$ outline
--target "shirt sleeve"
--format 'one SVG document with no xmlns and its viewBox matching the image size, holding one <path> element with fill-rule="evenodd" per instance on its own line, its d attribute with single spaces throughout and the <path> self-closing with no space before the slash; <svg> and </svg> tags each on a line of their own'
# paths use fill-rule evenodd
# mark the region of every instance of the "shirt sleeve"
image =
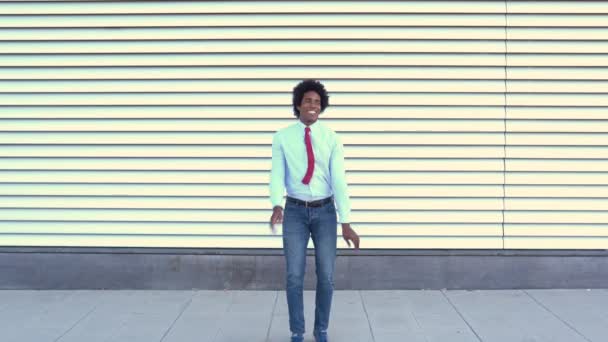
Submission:
<svg viewBox="0 0 608 342">
<path fill-rule="evenodd" d="M 280 142 L 280 137 L 278 133 L 274 133 L 272 144 L 272 160 L 270 180 L 270 200 L 273 208 L 279 206 L 283 207 L 283 200 L 285 188 L 285 157 Z"/>
<path fill-rule="evenodd" d="M 331 155 L 330 166 L 331 182 L 332 190 L 334 194 L 340 223 L 350 223 L 350 203 L 347 186 L 344 162 L 344 152 L 343 145 L 338 135 L 334 134 L 335 142 Z"/>
</svg>

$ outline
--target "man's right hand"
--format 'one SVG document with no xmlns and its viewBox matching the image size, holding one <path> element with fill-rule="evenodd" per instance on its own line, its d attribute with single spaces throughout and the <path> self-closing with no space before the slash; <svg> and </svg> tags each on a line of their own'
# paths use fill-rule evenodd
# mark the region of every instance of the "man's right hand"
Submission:
<svg viewBox="0 0 608 342">
<path fill-rule="evenodd" d="M 283 208 L 279 206 L 274 206 L 272 215 L 270 219 L 270 228 L 273 234 L 276 234 L 276 230 L 274 226 L 276 224 L 282 223 L 283 221 Z"/>
</svg>

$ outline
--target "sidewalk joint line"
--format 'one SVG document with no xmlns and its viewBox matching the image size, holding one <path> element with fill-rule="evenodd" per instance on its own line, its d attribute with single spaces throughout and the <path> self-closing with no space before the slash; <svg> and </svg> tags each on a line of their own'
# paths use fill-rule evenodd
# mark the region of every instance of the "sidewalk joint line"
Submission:
<svg viewBox="0 0 608 342">
<path fill-rule="evenodd" d="M 579 335 L 584 339 L 589 342 L 593 342 L 593 341 L 589 339 L 574 327 L 564 320 L 538 300 L 524 289 L 520 290 L 523 292 L 535 302 L 544 309 L 551 314 L 569 328 Z"/>
<path fill-rule="evenodd" d="M 364 312 L 365 313 L 368 324 L 369 329 L 372 337 L 372 341 L 374 342 L 376 341 L 375 338 L 371 323 L 369 317 L 365 304 L 362 294 L 362 292 L 363 291 L 359 290 L 358 291 L 360 297 Z"/>
<path fill-rule="evenodd" d="M 234 291 L 228 291 L 229 292 L 230 296 L 230 301 L 225 311 L 224 312 L 224 316 L 228 315 L 234 303 L 234 298 L 235 296 Z M 213 342 L 217 342 L 219 337 L 220 337 L 223 330 L 222 329 L 222 325 L 220 324 L 212 340 Z M 226 292 L 227 291 L 225 288 L 224 292 Z"/>
<path fill-rule="evenodd" d="M 268 328 L 266 337 L 265 341 L 268 342 L 270 337 L 270 333 L 273 321 L 276 308 L 278 300 L 279 292 L 281 291 L 276 291 L 275 294 L 275 299 L 273 308 L 271 313 L 270 322 Z"/>
<path fill-rule="evenodd" d="M 171 324 L 167 329 L 161 338 L 159 342 L 162 342 L 166 337 L 173 327 L 174 325 L 181 316 L 185 310 L 189 307 L 193 300 L 193 298 L 196 293 L 196 291 L 192 291 L 192 295 L 191 296 L 185 304 L 177 316 Z"/>
<path fill-rule="evenodd" d="M 90 310 L 83 316 L 79 319 L 68 329 L 62 334 L 54 340 L 54 342 L 58 342 L 60 340 L 67 334 L 72 330 L 83 320 L 87 317 L 98 308 L 101 304 L 101 299 L 100 301 L 96 303 L 92 309 Z"/>
<path fill-rule="evenodd" d="M 484 342 L 483 341 L 481 338 L 462 314 L 458 309 L 452 302 L 446 294 L 444 290 L 440 290 L 440 291 L 448 302 L 469 328 L 477 338 L 480 342 Z"/>
</svg>

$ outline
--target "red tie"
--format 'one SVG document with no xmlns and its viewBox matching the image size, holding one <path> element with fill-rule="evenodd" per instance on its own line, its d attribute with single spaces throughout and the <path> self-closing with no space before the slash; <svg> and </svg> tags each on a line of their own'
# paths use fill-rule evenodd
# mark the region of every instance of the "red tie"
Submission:
<svg viewBox="0 0 608 342">
<path fill-rule="evenodd" d="M 305 141 L 307 153 L 308 165 L 306 173 L 302 181 L 303 184 L 309 184 L 310 181 L 313 174 L 314 168 L 314 155 L 311 141 L 310 132 L 310 127 L 306 127 L 305 130 Z"/>
</svg>

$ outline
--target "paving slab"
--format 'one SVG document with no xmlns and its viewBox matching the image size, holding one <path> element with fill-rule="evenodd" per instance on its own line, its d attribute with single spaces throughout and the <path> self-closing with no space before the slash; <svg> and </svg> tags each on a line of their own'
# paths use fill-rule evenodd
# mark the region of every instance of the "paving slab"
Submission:
<svg viewBox="0 0 608 342">
<path fill-rule="evenodd" d="M 447 297 L 464 319 L 472 328 L 482 341 L 495 342 L 510 342 L 517 341 L 534 342 L 589 342 L 585 338 L 566 325 L 527 295 L 524 291 L 514 290 L 493 291 L 489 290 L 463 291 L 445 291 Z"/>
<path fill-rule="evenodd" d="M 189 302 L 193 295 L 193 291 L 137 291 L 129 290 L 127 291 L 97 291 L 100 301 L 95 310 L 85 317 L 67 333 L 57 340 L 57 342 L 96 342 L 119 341 L 139 342 L 160 341 L 169 330 Z"/>
<path fill-rule="evenodd" d="M 560 320 L 584 337 L 589 341 L 600 342 L 608 340 L 608 290 L 601 289 L 579 290 L 565 290 L 524 290 L 527 294 L 557 317 Z"/>
<path fill-rule="evenodd" d="M 252 341 L 266 341 L 272 318 L 272 314 L 277 298 L 277 291 L 235 291 L 231 304 L 226 313 L 219 322 L 219 327 L 215 341 L 235 342 Z"/>
<path fill-rule="evenodd" d="M 211 342 L 215 340 L 219 332 L 221 323 L 233 302 L 235 293 L 228 291 L 195 291 L 189 304 L 169 331 L 162 342 Z"/>
<path fill-rule="evenodd" d="M 69 291 L 29 291 L 29 293 L 21 291 L 12 292 L 2 294 L 3 305 L 0 314 L 2 341 L 34 341 L 55 340 L 72 327 L 81 318 L 94 307 L 96 301 L 94 297 L 87 298 L 80 293 Z"/>
<path fill-rule="evenodd" d="M 331 341 L 373 341 L 367 317 L 361 299 L 360 291 L 334 291 L 328 334 Z M 280 291 L 278 296 L 277 305 L 274 314 L 268 341 L 289 341 L 290 336 L 288 311 L 286 295 L 286 291 Z M 314 341 L 312 334 L 314 326 L 315 291 L 304 291 L 305 335 L 305 341 Z"/>
<path fill-rule="evenodd" d="M 420 341 L 429 342 L 442 342 L 446 341 L 457 342 L 479 342 L 478 338 L 447 300 L 442 291 L 426 291 L 406 290 L 404 291 L 361 291 L 362 296 L 371 325 L 375 341 L 401 341 L 416 342 Z"/>
</svg>

